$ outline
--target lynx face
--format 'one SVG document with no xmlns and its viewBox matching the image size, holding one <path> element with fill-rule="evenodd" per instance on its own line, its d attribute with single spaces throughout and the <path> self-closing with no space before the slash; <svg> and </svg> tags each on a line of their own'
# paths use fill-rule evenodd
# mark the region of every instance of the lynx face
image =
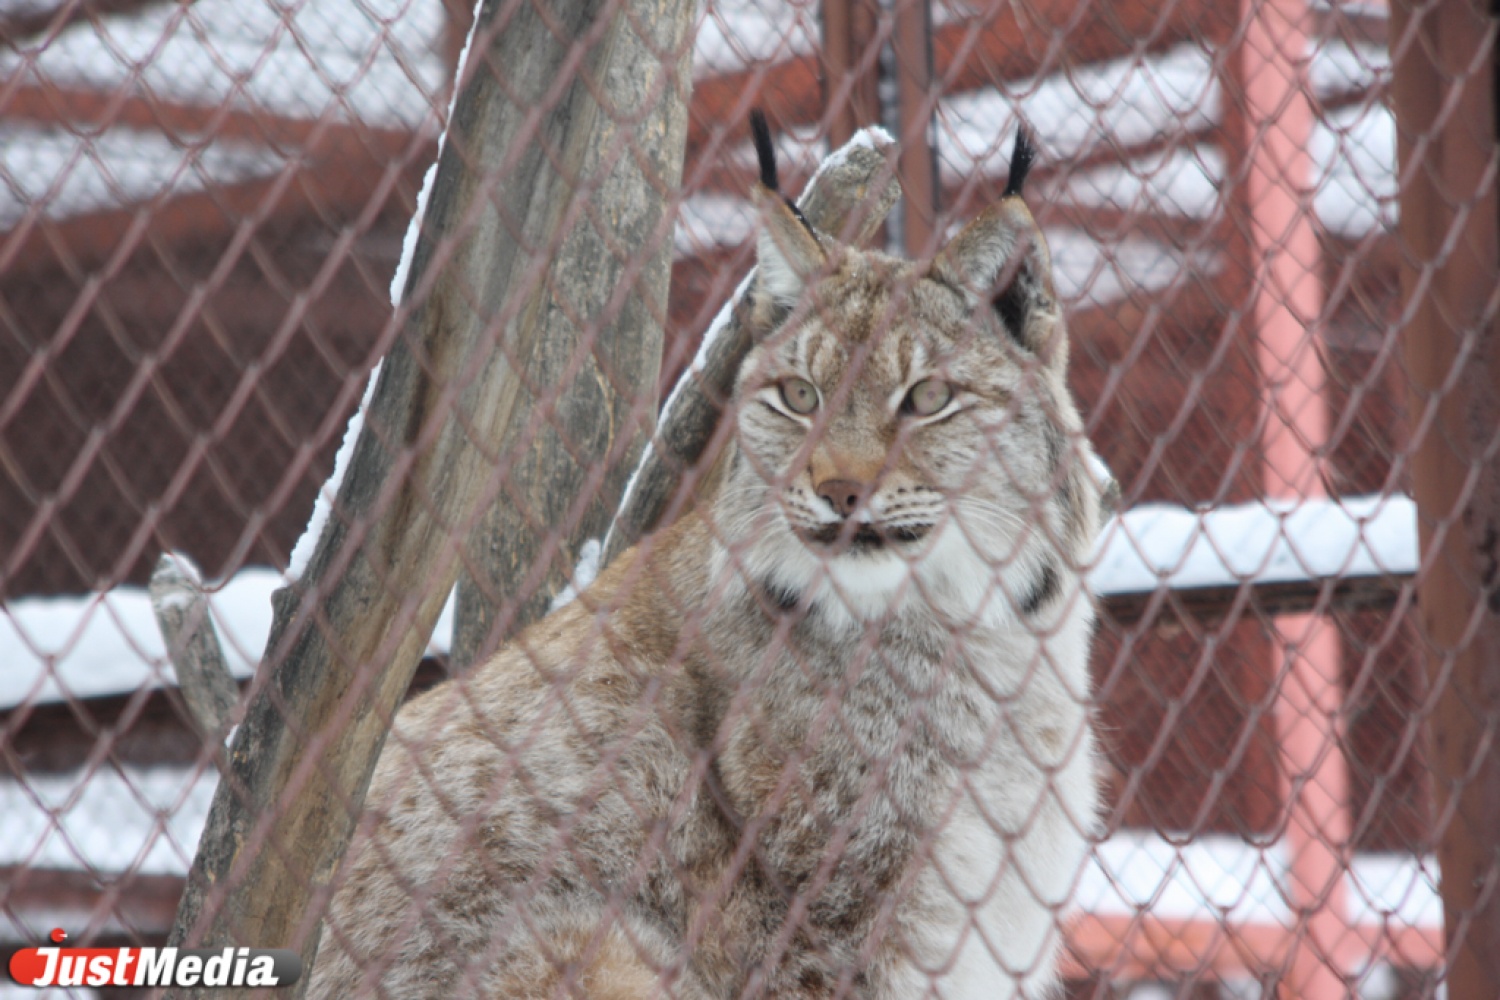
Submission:
<svg viewBox="0 0 1500 1000">
<path fill-rule="evenodd" d="M 1098 489 L 1085 471 L 1086 438 L 1064 382 L 1067 346 L 1043 238 L 1020 198 L 1008 198 L 964 229 L 932 262 L 914 263 L 834 245 L 813 233 L 777 198 L 766 196 L 755 314 L 764 337 L 743 366 L 737 394 L 739 454 L 716 506 L 717 519 L 751 575 L 780 596 L 832 592 L 856 618 L 869 618 L 911 599 L 960 618 L 1037 614 L 1058 594 L 1061 557 L 1071 568 L 1084 560 L 1098 515 Z"/>
</svg>

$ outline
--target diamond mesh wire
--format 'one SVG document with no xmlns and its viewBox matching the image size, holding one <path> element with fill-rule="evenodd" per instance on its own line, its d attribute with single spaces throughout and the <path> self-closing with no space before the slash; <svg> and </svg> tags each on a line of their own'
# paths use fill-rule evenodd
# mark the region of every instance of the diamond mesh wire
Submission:
<svg viewBox="0 0 1500 1000">
<path fill-rule="evenodd" d="M 626 731 L 701 745 L 682 765 L 699 800 L 724 795 L 734 872 L 763 873 L 778 925 L 738 979 L 697 981 L 737 876 L 699 882 L 670 848 L 671 809 L 632 798 L 646 749 L 608 743 L 573 700 L 592 653 L 559 666 L 548 629 L 572 628 L 608 645 L 633 589 L 662 590 L 648 571 L 616 573 L 603 600 L 587 599 L 605 529 L 658 406 L 702 366 L 705 342 L 756 257 L 755 159 L 745 115 L 762 106 L 773 122 L 784 190 L 796 195 L 857 126 L 884 126 L 896 140 L 888 167 L 906 194 L 871 243 L 898 256 L 929 256 L 1001 196 L 1017 126 L 1028 124 L 1042 152 L 1027 189 L 1069 332 L 1068 384 L 1083 416 L 1059 467 L 1082 464 L 1090 443 L 1119 486 L 1118 509 L 1107 516 L 1064 606 L 1099 609 L 1083 704 L 1099 740 L 1100 817 L 1070 816 L 1088 845 L 1045 918 L 1069 997 L 1438 996 L 1446 960 L 1437 845 L 1447 829 L 1423 733 L 1441 684 L 1414 600 L 1421 574 L 1401 294 L 1399 126 L 1391 106 L 1393 29 L 1384 4 L 1014 3 L 711 0 L 695 17 L 682 183 L 654 183 L 669 216 L 670 293 L 663 302 L 633 285 L 656 246 L 611 242 L 619 217 L 588 200 L 590 176 L 546 206 L 602 238 L 628 276 L 607 303 L 572 301 L 567 283 L 540 276 L 580 337 L 576 351 L 543 374 L 507 354 L 523 385 L 510 444 L 474 440 L 491 465 L 480 491 L 535 540 L 532 564 L 496 567 L 462 522 L 445 526 L 486 628 L 460 641 L 451 605 L 434 631 L 413 691 L 457 677 L 392 744 L 413 755 L 379 807 L 418 798 L 447 838 L 413 859 L 356 833 L 357 857 L 333 885 L 386 880 L 407 894 L 397 941 L 439 941 L 466 990 L 509 990 L 488 961 L 550 996 L 645 992 L 724 995 L 770 990 L 796 954 L 816 954 L 797 986 L 808 996 L 894 987 L 901 959 L 814 943 L 835 889 L 864 901 L 870 933 L 917 963 L 912 995 L 964 995 L 941 967 L 1011 953 L 946 851 L 969 800 L 961 789 L 936 814 L 891 819 L 977 943 L 928 953 L 912 885 L 881 882 L 874 859 L 841 857 L 871 811 L 896 810 L 891 760 L 866 759 L 818 834 L 828 862 L 792 873 L 759 836 L 826 747 L 861 744 L 846 714 L 888 641 L 879 623 L 854 628 L 832 680 L 810 665 L 800 677 L 821 707 L 794 738 L 765 710 L 767 674 L 736 678 L 713 734 L 686 734 L 659 684 L 637 684 L 617 707 Z M 391 296 L 473 15 L 457 0 L 303 0 L 293 3 L 28 0 L 0 11 L 0 538 L 0 942 L 34 945 L 55 925 L 104 945 L 164 943 L 224 762 L 190 714 L 144 588 L 161 553 L 181 552 L 202 567 L 228 670 L 245 687 L 265 656 L 273 601 L 316 503 L 337 523 L 335 457 L 377 362 L 408 326 Z M 680 557 L 715 564 L 707 595 L 666 596 L 674 636 L 705 630 L 737 580 L 756 581 L 755 542 L 710 519 Z M 631 930 L 632 890 L 612 884 L 588 845 L 606 820 L 644 830 L 636 882 L 665 878 L 694 901 L 644 937 Z M 759 780 L 778 789 L 765 816 L 740 815 L 712 763 L 738 733 L 788 754 Z M 405 943 L 368 956 L 356 908 L 328 920 L 322 944 L 367 962 L 360 990 L 413 975 Z M 627 294 L 662 331 L 660 375 L 635 384 L 611 337 Z M 583 601 L 508 647 L 536 669 L 526 690 L 485 683 L 471 661 L 516 638 L 514 624 L 583 591 Z M 484 839 L 511 808 L 545 820 L 523 872 L 504 871 Z M 1011 827 L 991 816 L 967 877 L 1014 867 L 1014 842 L 1036 833 L 1041 804 Z M 549 895 L 572 878 L 606 901 L 598 926 L 562 943 Z M 989 751 L 1016 729 L 1009 700 L 1058 672 L 1046 639 L 1011 692 L 994 693 Z M 488 785 L 454 789 L 442 733 L 478 731 Z M 719 475 L 708 460 L 688 464 L 668 521 L 713 511 Z M 634 636 L 631 656 L 673 676 L 715 673 L 686 638 L 656 648 Z M 506 913 L 466 917 L 444 910 L 453 880 L 503 881 Z M 991 560 L 985 600 L 1014 626 L 1028 599 L 1006 556 Z M 533 755 L 546 752 L 593 762 L 563 812 Z M 645 162 L 653 140 L 591 79 L 624 138 L 613 162 Z M 566 416 L 566 401 L 589 391 L 627 397 L 620 425 Z M 1045 800 L 1087 745 L 1072 732 L 1058 761 L 1029 762 Z M 926 695 L 903 691 L 889 724 L 922 733 Z M 497 162 L 461 163 L 490 191 L 528 182 Z M 956 677 L 982 640 L 955 628 L 942 668 Z M 1023 537 L 1048 535 L 1046 495 L 1022 503 Z M 520 220 L 507 236 L 540 269 L 560 247 L 531 245 Z M 771 593 L 758 612 L 775 627 L 805 595 Z M 384 586 L 420 599 L 437 583 L 390 570 Z M 932 600 L 911 557 L 901 600 Z M 1018 477 L 993 442 L 980 475 Z M 449 300 L 470 311 L 490 308 L 472 282 Z M 1023 378 L 1004 421 L 1031 420 Z M 895 474 L 897 444 L 859 490 Z M 555 169 L 567 169 L 567 150 L 535 135 Z M 438 372 L 441 350 L 413 343 L 421 365 Z M 374 428 L 382 447 L 400 450 L 400 429 Z M 461 401 L 443 418 L 473 436 Z M 836 326 L 839 309 L 819 301 L 805 308 Z M 460 132 L 444 144 L 461 161 L 470 149 Z"/>
</svg>

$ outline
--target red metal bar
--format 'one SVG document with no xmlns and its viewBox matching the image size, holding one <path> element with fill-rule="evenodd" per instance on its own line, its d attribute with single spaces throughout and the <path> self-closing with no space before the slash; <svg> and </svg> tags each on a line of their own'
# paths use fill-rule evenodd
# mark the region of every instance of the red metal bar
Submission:
<svg viewBox="0 0 1500 1000">
<path fill-rule="evenodd" d="M 933 47 L 930 5 L 929 0 L 896 0 L 893 46 L 900 113 L 898 168 L 903 194 L 903 235 L 907 256 L 923 259 L 936 251 L 935 234 L 938 201 L 935 154 L 931 138 L 931 122 L 937 96 L 933 87 Z"/>
<path fill-rule="evenodd" d="M 825 0 L 823 7 L 823 83 L 825 118 L 829 123 L 829 137 L 831 149 L 843 145 L 862 127 L 880 122 L 880 110 L 878 90 L 877 12 L 871 0 Z"/>
<path fill-rule="evenodd" d="M 1241 21 L 1224 93 L 1229 159 L 1235 180 L 1234 233 L 1250 285 L 1247 309 L 1262 381 L 1263 402 L 1261 439 L 1265 496 L 1294 502 L 1324 496 L 1322 468 L 1330 423 L 1316 338 L 1324 298 L 1319 246 L 1311 215 L 1310 190 L 1313 168 L 1308 151 L 1313 122 L 1307 66 L 1309 36 L 1314 24 L 1306 0 L 1240 0 Z M 1284 812 L 1282 844 L 1287 856 L 1286 899 L 1297 918 L 1290 930 L 1280 994 L 1288 1000 L 1334 1000 L 1348 995 L 1339 953 L 1350 935 L 1345 877 L 1350 832 L 1348 767 L 1340 751 L 1341 655 L 1339 636 L 1330 622 L 1318 616 L 1292 615 L 1272 619 L 1277 650 L 1275 718 L 1283 764 L 1278 775 Z"/>
<path fill-rule="evenodd" d="M 1500 578 L 1500 351 L 1500 199 L 1496 192 L 1500 137 L 1500 61 L 1496 54 L 1500 18 L 1471 0 L 1392 3 L 1390 28 L 1398 147 L 1403 314 L 1409 317 L 1401 335 L 1410 383 L 1411 471 L 1422 553 L 1418 577 L 1419 610 L 1434 701 L 1427 722 L 1447 944 L 1446 987 L 1450 1000 L 1494 1000 L 1500 980 Z"/>
</svg>

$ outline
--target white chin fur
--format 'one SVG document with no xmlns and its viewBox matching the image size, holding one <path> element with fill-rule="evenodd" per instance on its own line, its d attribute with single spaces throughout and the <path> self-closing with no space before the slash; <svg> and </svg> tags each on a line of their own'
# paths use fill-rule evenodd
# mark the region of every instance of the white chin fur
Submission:
<svg viewBox="0 0 1500 1000">
<path fill-rule="evenodd" d="M 783 524 L 764 532 L 746 554 L 745 565 L 752 575 L 798 590 L 831 613 L 862 623 L 887 617 L 916 602 L 957 623 L 995 626 L 1014 622 L 1018 616 L 1015 606 L 1030 589 L 1039 562 L 1033 545 L 1005 558 L 988 558 L 976 550 L 967 534 L 950 521 L 939 524 L 923 542 L 893 550 L 832 555 L 808 547 Z"/>
</svg>

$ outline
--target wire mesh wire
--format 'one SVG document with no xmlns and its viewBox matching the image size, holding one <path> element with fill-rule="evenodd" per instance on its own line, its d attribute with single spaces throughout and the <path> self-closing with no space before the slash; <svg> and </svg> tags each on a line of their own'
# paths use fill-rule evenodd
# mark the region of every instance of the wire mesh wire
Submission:
<svg viewBox="0 0 1500 1000">
<path fill-rule="evenodd" d="M 1043 153 L 1027 189 L 1070 335 L 1068 382 L 1084 417 L 1063 466 L 1097 450 L 1121 491 L 1080 573 L 1099 606 L 1085 702 L 1100 740 L 1101 820 L 1072 817 L 1089 846 L 1046 918 L 1069 997 L 1439 996 L 1445 958 L 1436 840 L 1442 835 L 1423 731 L 1433 699 L 1413 582 L 1420 576 L 1399 278 L 1397 123 L 1390 106 L 1392 30 L 1384 4 L 1014 3 L 711 0 L 695 17 L 683 179 L 657 191 L 669 215 L 670 294 L 641 308 L 663 331 L 660 374 L 635 386 L 611 332 L 655 245 L 609 245 L 628 277 L 605 305 L 577 302 L 551 277 L 551 301 L 581 333 L 577 350 L 540 376 L 517 354 L 522 430 L 505 449 L 483 439 L 492 474 L 478 489 L 535 539 L 535 564 L 492 567 L 463 522 L 445 526 L 470 591 L 440 618 L 413 691 L 456 677 L 453 703 L 395 741 L 440 758 L 433 733 L 507 717 L 471 664 L 514 637 L 514 623 L 589 591 L 610 516 L 658 406 L 702 365 L 705 340 L 756 258 L 755 162 L 745 114 L 762 106 L 773 122 L 784 190 L 795 194 L 860 126 L 884 126 L 904 198 L 872 241 L 893 254 L 926 259 L 1001 196 L 1018 124 L 1028 124 Z M 75 938 L 106 945 L 164 943 L 224 762 L 189 714 L 144 587 L 161 552 L 182 552 L 203 567 L 229 671 L 246 686 L 266 653 L 274 590 L 307 565 L 288 566 L 318 498 L 336 520 L 334 458 L 373 371 L 415 306 L 392 307 L 426 168 L 435 158 L 474 13 L 457 0 L 313 0 L 273 4 L 39 1 L 0 6 L 0 549 L 0 942 L 31 946 L 62 924 Z M 394 877 L 409 895 L 401 933 L 453 944 L 479 984 L 478 956 L 551 966 L 546 991 L 587 996 L 588 974 L 622 947 L 654 972 L 643 988 L 690 994 L 695 960 L 682 927 L 570 949 L 546 938 L 540 873 L 597 882 L 571 815 L 552 813 L 523 874 L 477 866 L 489 820 L 516 801 L 550 801 L 516 732 L 487 732 L 490 785 L 470 797 L 416 766 L 400 773 L 453 836 L 411 873 L 390 856 L 344 878 Z M 478 943 L 455 931 L 442 889 L 453 879 L 510 879 L 513 910 Z M 869 954 L 826 947 L 806 995 L 874 988 Z M 594 808 L 632 780 L 576 723 L 570 752 L 598 765 L 575 799 Z M 628 398 L 618 426 L 559 417 L 562 400 L 591 381 Z M 590 174 L 551 205 L 608 242 L 619 220 L 589 206 Z M 707 462 L 691 465 L 671 517 L 711 506 L 717 475 Z M 555 678 L 533 691 L 550 726 L 569 712 L 569 688 Z M 623 121 L 613 163 L 644 160 L 655 138 Z M 525 181 L 501 162 L 462 164 L 490 192 Z M 622 710 L 646 728 L 667 713 L 648 684 Z M 356 948 L 360 932 L 350 911 L 324 928 L 323 948 Z M 855 874 L 846 889 L 878 909 L 903 891 Z M 988 599 L 1018 612 L 1003 558 L 990 572 Z M 650 832 L 651 808 L 629 801 L 606 815 Z M 926 817 L 905 833 L 934 851 L 947 821 Z M 390 572 L 384 586 L 422 598 L 435 583 Z M 876 758 L 850 800 L 886 795 Z M 593 886 L 623 928 L 630 893 Z M 785 891 L 815 911 L 825 873 Z M 659 669 L 700 670 L 683 648 L 660 651 Z M 818 920 L 780 899 L 788 936 Z M 957 995 L 929 968 L 911 994 Z M 673 606 L 690 632 L 711 614 L 692 602 Z M 460 642 L 453 615 L 480 614 L 485 627 Z M 561 247 L 535 245 L 508 235 L 539 267 Z M 658 582 L 626 573 L 617 604 Z M 360 982 L 400 975 L 399 949 Z M 984 905 L 947 886 L 978 929 Z M 519 647 L 544 662 L 547 624 Z M 404 448 L 402 428 L 373 429 L 387 450 Z M 735 578 L 748 553 L 718 537 Z M 788 737 L 762 718 L 750 730 L 769 744 Z M 464 288 L 464 308 L 487 310 L 483 287 Z M 1008 832 L 975 869 L 1003 864 Z M 1047 507 L 1042 496 L 1025 511 L 1034 534 Z M 746 972 L 730 993 L 770 988 Z M 752 683 L 725 711 L 757 703 Z M 571 162 L 537 133 L 554 167 Z M 834 816 L 835 841 L 858 823 Z"/>
</svg>

